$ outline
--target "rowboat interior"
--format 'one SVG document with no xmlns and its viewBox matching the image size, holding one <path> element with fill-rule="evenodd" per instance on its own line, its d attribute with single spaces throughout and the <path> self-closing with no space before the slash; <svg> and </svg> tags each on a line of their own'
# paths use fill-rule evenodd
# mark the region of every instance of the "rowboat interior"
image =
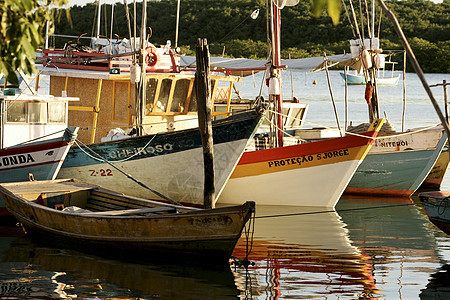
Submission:
<svg viewBox="0 0 450 300">
<path fill-rule="evenodd" d="M 166 214 L 174 214 L 178 213 L 199 210 L 196 208 L 186 207 L 138 198 L 107 190 L 97 186 L 75 181 L 76 180 L 59 180 L 49 181 L 44 185 L 38 182 L 40 187 L 38 191 L 32 183 L 27 185 L 21 184 L 9 184 L 8 189 L 17 195 L 28 201 L 50 208 L 66 212 L 87 215 L 110 216 L 145 216 Z"/>
</svg>

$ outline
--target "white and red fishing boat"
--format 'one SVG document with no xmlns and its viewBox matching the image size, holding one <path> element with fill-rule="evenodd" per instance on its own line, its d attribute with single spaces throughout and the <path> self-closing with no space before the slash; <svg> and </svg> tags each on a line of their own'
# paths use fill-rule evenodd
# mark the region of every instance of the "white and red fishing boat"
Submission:
<svg viewBox="0 0 450 300">
<path fill-rule="evenodd" d="M 71 146 L 77 135 L 78 127 L 67 127 L 67 108 L 69 100 L 75 100 L 75 98 L 59 97 L 36 95 L 26 95 L 14 96 L 0 96 L 1 117 L 0 132 L 0 183 L 23 181 L 30 179 L 41 180 L 55 179 Z M 0 195 L 0 216 L 10 215 L 3 199 Z"/>
<path fill-rule="evenodd" d="M 354 173 L 365 157 L 383 123 L 383 120 L 376 120 L 369 131 L 360 136 L 349 136 L 302 144 L 269 149 L 245 152 L 240 160 L 238 165 L 229 180 L 219 199 L 219 203 L 235 203 L 236 199 L 253 199 L 259 204 L 270 205 L 312 206 L 334 207 L 347 186 Z"/>
<path fill-rule="evenodd" d="M 326 140 L 287 146 L 283 146 L 284 141 L 282 108 L 283 104 L 281 92 L 281 71 L 282 67 L 280 52 L 280 8 L 277 1 L 273 1 L 272 59 L 268 68 L 269 103 L 273 103 L 276 113 L 273 118 L 276 136 L 271 136 L 276 142 L 273 148 L 246 152 L 243 155 L 219 199 L 219 203 L 236 203 L 236 199 L 253 199 L 257 204 L 270 205 L 314 206 L 327 207 L 334 207 L 339 199 L 351 178 L 369 150 L 384 121 L 383 119 L 375 120 L 368 131 L 358 136 L 347 136 Z"/>
</svg>

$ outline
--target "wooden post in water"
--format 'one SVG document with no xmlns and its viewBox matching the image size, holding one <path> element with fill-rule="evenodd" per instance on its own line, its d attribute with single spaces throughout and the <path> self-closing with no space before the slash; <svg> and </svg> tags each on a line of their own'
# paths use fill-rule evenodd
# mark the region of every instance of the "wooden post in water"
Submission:
<svg viewBox="0 0 450 300">
<path fill-rule="evenodd" d="M 211 96 L 210 67 L 209 49 L 207 44 L 207 40 L 199 38 L 196 50 L 196 74 L 195 76 L 197 99 L 199 129 L 201 133 L 203 148 L 204 176 L 204 208 L 214 208 L 215 188 L 214 156 L 213 153 L 213 138 L 211 114 L 212 109 Z"/>
</svg>

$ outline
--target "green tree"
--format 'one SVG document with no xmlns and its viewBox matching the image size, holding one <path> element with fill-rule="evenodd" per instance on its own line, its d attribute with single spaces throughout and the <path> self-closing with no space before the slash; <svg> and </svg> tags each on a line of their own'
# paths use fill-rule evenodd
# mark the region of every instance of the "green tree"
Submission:
<svg viewBox="0 0 450 300">
<path fill-rule="evenodd" d="M 18 83 L 18 79 L 15 73 L 18 70 L 22 70 L 28 74 L 33 73 L 36 69 L 34 65 L 35 55 L 35 50 L 44 43 L 43 33 L 47 20 L 52 25 L 53 17 L 52 11 L 55 6 L 61 6 L 67 4 L 69 0 L 0 0 L 0 71 L 11 83 Z"/>
</svg>

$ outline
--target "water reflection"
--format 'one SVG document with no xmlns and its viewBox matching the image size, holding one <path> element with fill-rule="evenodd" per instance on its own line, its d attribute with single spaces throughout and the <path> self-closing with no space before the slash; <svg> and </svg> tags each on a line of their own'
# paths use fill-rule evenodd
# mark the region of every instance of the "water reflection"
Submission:
<svg viewBox="0 0 450 300">
<path fill-rule="evenodd" d="M 306 214 L 318 211 L 318 208 L 257 206 L 256 210 L 257 214 L 252 252 L 249 258 L 256 264 L 249 267 L 247 274 L 242 270 L 237 270 L 237 284 L 240 289 L 245 289 L 246 279 L 251 282 L 251 297 L 265 299 L 290 298 L 300 299 L 320 296 L 324 298 L 344 296 L 366 296 L 378 292 L 372 276 L 372 266 L 365 261 L 369 259 L 352 244 L 345 224 L 337 212 L 314 214 Z M 278 214 L 288 214 L 294 212 L 305 214 L 296 216 L 269 218 L 259 218 L 257 217 Z M 234 253 L 240 255 L 245 252 L 246 242 L 241 239 Z"/>
<path fill-rule="evenodd" d="M 450 249 L 450 238 L 436 230 L 418 206 L 405 206 L 414 202 L 410 199 L 356 198 L 343 197 L 337 207 L 337 212 L 314 214 L 307 214 L 285 217 L 256 219 L 253 248 L 250 258 L 256 264 L 249 267 L 247 272 L 237 269 L 237 285 L 241 290 L 245 290 L 255 299 L 293 298 L 298 299 L 317 297 L 324 299 L 351 298 L 374 298 L 417 299 L 422 290 L 430 290 L 426 287 L 431 284 L 436 272 L 443 279 L 441 268 L 450 257 L 449 253 L 438 253 L 446 247 Z M 282 214 L 317 212 L 317 208 L 288 207 L 281 208 L 256 206 L 257 216 Z M 246 245 L 241 238 L 235 253 L 243 255 Z M 376 206 L 391 206 L 388 208 L 353 210 L 357 208 L 367 208 Z"/>
<path fill-rule="evenodd" d="M 144 265 L 102 258 L 67 249 L 51 248 L 40 246 L 23 237 L 14 239 L 2 252 L 0 263 L 0 286 L 1 296 L 14 297 L 47 298 L 87 298 L 91 297 L 110 298 L 138 298 L 151 299 L 158 298 L 181 299 L 191 298 L 200 299 L 227 299 L 238 296 L 239 292 L 234 283 L 234 278 L 230 268 L 220 269 L 207 269 L 190 265 L 176 264 L 166 264 Z M 6 244 L 2 237 L 0 244 Z"/>
<path fill-rule="evenodd" d="M 413 203 L 411 199 L 380 199 L 343 197 L 337 207 L 337 211 L 317 213 L 318 208 L 257 206 L 257 217 L 284 214 L 298 213 L 298 215 L 272 218 L 256 218 L 255 223 L 253 244 L 247 243 L 245 237 L 241 238 L 234 253 L 236 257 L 244 258 L 248 247 L 253 247 L 249 258 L 254 264 L 246 268 L 235 265 L 225 269 L 213 270 L 197 266 L 178 264 L 158 264 L 144 265 L 88 255 L 70 250 L 40 246 L 23 237 L 19 228 L 11 227 L 0 227 L 0 295 L 5 297 L 56 298 L 87 298 L 91 297 L 108 298 L 137 298 L 152 299 L 156 298 L 209 299 L 231 298 L 252 299 L 302 299 L 309 298 L 332 299 L 366 299 L 370 298 L 397 299 L 430 299 L 448 296 L 449 290 L 450 238 L 431 223 L 420 206 L 405 206 Z M 356 210 L 376 206 L 391 206 L 387 208 Z"/>
</svg>

